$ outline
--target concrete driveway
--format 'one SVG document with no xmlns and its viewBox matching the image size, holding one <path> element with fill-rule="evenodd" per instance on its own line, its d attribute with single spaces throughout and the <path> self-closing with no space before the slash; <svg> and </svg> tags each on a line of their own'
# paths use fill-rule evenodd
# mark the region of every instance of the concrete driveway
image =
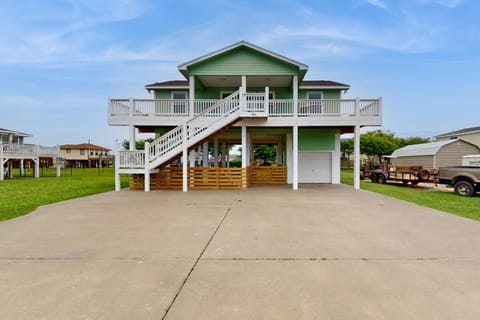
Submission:
<svg viewBox="0 0 480 320">
<path fill-rule="evenodd" d="M 0 319 L 383 319 L 480 319 L 480 223 L 342 185 L 306 185 L 296 192 L 287 186 L 254 187 L 244 191 L 156 191 L 148 193 L 128 190 L 101 194 L 42 207 L 32 214 L 0 223 Z"/>
</svg>

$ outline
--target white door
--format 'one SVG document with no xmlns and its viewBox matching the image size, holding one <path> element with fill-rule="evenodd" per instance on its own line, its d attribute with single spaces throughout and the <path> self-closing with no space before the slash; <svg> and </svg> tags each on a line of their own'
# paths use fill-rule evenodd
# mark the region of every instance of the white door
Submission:
<svg viewBox="0 0 480 320">
<path fill-rule="evenodd" d="M 303 151 L 299 153 L 299 168 L 298 172 L 299 176 L 299 183 L 332 183 L 332 152 L 307 152 Z"/>
</svg>

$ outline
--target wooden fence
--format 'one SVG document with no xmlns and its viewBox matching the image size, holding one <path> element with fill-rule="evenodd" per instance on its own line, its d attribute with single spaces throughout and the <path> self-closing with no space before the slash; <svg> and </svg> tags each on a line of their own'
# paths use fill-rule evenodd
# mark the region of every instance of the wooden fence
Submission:
<svg viewBox="0 0 480 320">
<path fill-rule="evenodd" d="M 247 169 L 237 168 L 224 168 L 202 167 L 193 167 L 188 169 L 188 189 L 243 189 L 247 187 Z M 183 171 L 181 167 L 164 167 L 159 169 L 159 173 L 154 173 L 150 175 L 150 187 L 152 190 L 157 189 L 176 189 L 181 190 L 183 182 Z M 131 189 L 144 189 L 144 174 L 134 174 L 130 176 L 130 181 L 129 185 Z"/>
<path fill-rule="evenodd" d="M 188 168 L 188 189 L 244 189 L 251 184 L 287 184 L 287 166 L 254 166 L 246 169 L 240 168 L 224 168 L 202 167 L 194 167 Z M 160 167 L 158 173 L 150 174 L 150 187 L 152 190 L 157 189 L 173 189 L 182 190 L 182 182 L 183 174 L 182 167 Z M 129 185 L 131 189 L 144 189 L 144 174 L 131 174 Z"/>
<path fill-rule="evenodd" d="M 287 166 L 253 166 L 248 168 L 248 184 L 287 184 Z"/>
</svg>

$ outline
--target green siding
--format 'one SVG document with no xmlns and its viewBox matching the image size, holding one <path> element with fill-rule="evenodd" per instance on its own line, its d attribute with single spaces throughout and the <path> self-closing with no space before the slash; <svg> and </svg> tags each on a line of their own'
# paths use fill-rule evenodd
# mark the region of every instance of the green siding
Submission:
<svg viewBox="0 0 480 320">
<path fill-rule="evenodd" d="M 337 130 L 306 128 L 299 128 L 299 150 L 304 151 L 331 151 L 335 149 L 335 134 L 339 132 Z"/>
<path fill-rule="evenodd" d="M 191 66 L 188 69 L 188 74 L 191 75 L 272 75 L 299 75 L 298 67 L 256 51 L 249 48 L 242 47 L 234 50 L 229 51 L 224 54 L 216 56 L 210 59 Z"/>
<path fill-rule="evenodd" d="M 184 90 L 180 89 L 173 89 L 175 90 L 169 89 L 156 89 L 155 92 L 155 99 L 171 99 L 172 97 L 172 92 L 186 92 L 188 98 L 188 89 Z"/>
</svg>

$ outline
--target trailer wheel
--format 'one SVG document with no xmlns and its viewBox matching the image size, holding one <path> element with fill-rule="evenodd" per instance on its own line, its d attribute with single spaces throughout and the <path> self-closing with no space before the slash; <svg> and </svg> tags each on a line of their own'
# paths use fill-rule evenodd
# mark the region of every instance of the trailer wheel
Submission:
<svg viewBox="0 0 480 320">
<path fill-rule="evenodd" d="M 462 180 L 456 183 L 454 187 L 455 193 L 461 196 L 465 196 L 470 197 L 474 195 L 475 191 L 475 189 L 472 183 L 468 181 Z"/>
<path fill-rule="evenodd" d="M 430 175 L 429 171 L 425 170 L 420 170 L 417 175 L 418 178 L 422 181 L 428 181 L 430 179 Z"/>
<path fill-rule="evenodd" d="M 371 181 L 371 182 L 376 183 L 378 182 L 378 177 L 375 173 L 371 172 L 369 177 Z"/>
<path fill-rule="evenodd" d="M 378 183 L 383 184 L 387 183 L 386 182 L 386 179 L 384 175 L 383 174 L 379 174 L 377 179 Z"/>
</svg>

